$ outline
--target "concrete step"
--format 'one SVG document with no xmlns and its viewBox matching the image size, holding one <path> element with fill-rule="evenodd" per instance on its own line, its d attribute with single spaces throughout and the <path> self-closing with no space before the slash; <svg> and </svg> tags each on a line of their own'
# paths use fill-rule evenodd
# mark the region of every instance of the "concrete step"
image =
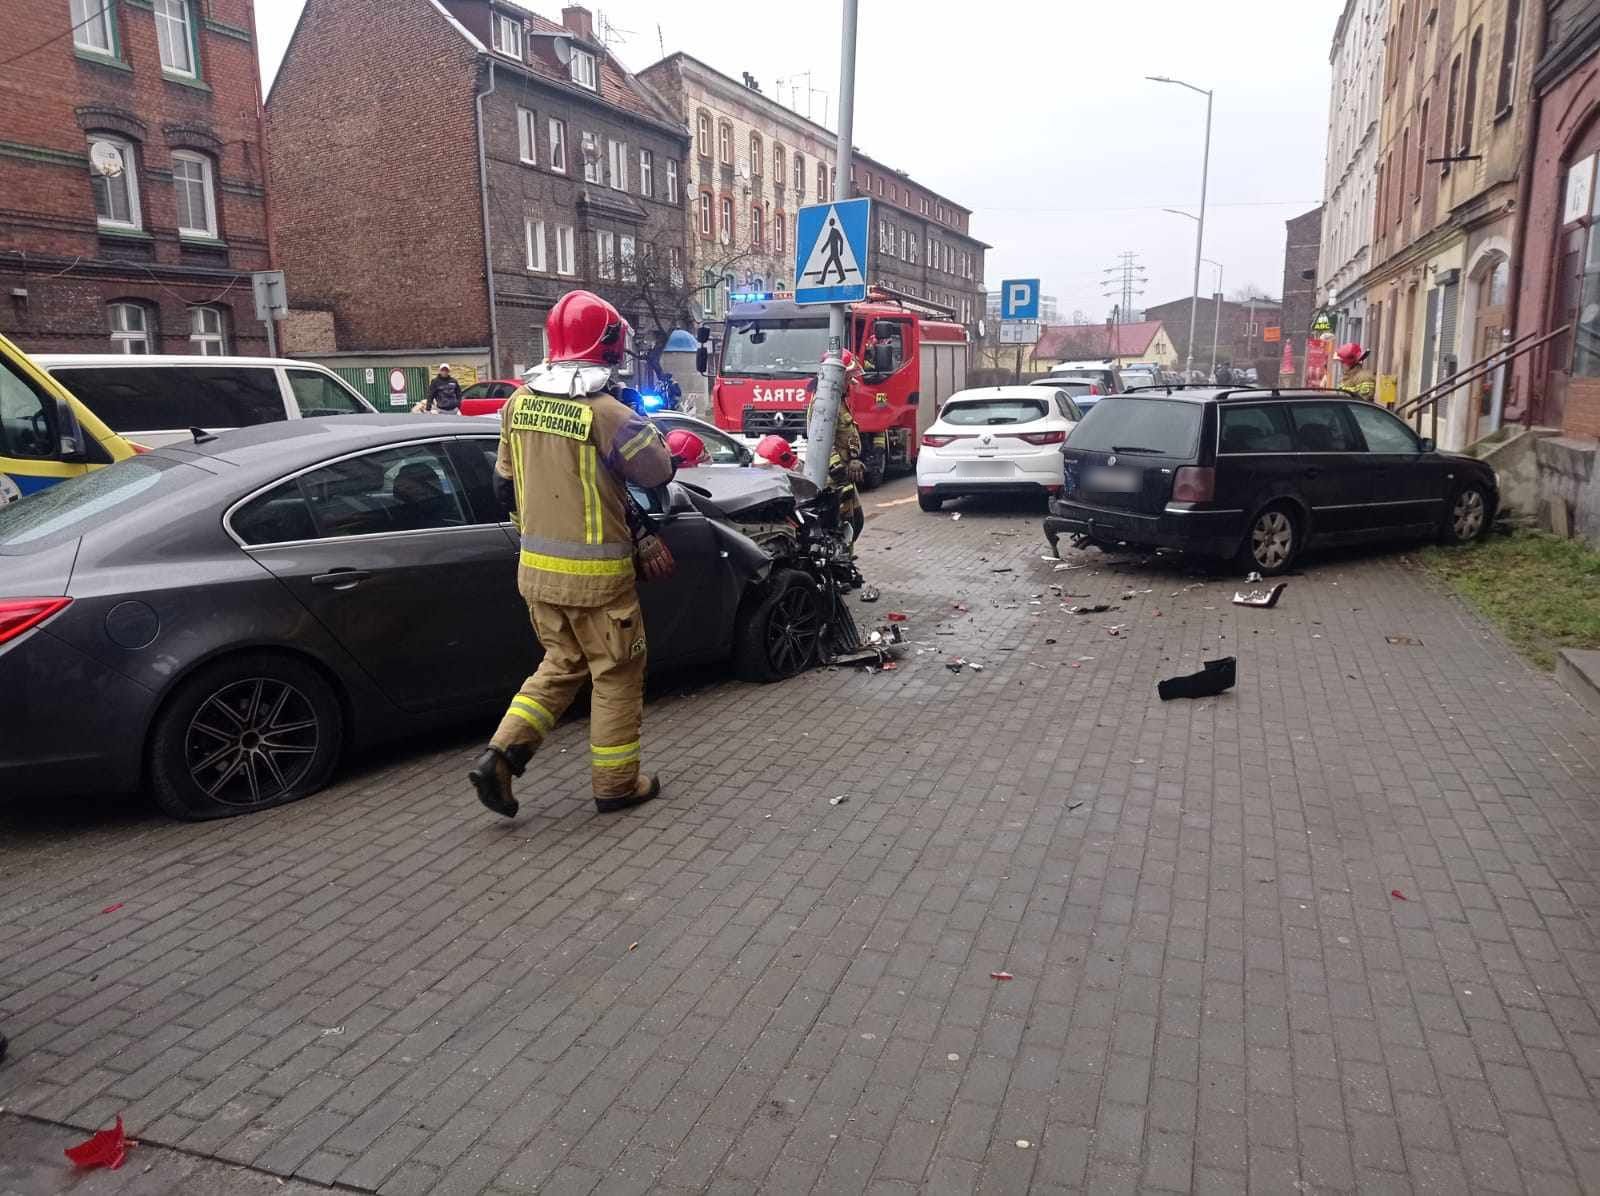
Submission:
<svg viewBox="0 0 1600 1196">
<path fill-rule="evenodd" d="M 1595 715 L 1600 716 L 1600 650 L 1564 649 L 1559 654 L 1556 669 L 1556 679 Z"/>
</svg>

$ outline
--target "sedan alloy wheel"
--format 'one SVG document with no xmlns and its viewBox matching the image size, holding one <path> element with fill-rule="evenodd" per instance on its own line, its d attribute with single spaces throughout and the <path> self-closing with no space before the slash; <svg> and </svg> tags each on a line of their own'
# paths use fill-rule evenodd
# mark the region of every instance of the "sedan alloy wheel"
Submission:
<svg viewBox="0 0 1600 1196">
<path fill-rule="evenodd" d="M 185 747 L 190 775 L 195 785 L 214 801 L 230 806 L 249 807 L 272 802 L 287 794 L 305 776 L 317 754 L 321 727 L 311 700 L 291 683 L 279 678 L 255 677 L 232 682 L 209 696 L 189 721 Z"/>
</svg>

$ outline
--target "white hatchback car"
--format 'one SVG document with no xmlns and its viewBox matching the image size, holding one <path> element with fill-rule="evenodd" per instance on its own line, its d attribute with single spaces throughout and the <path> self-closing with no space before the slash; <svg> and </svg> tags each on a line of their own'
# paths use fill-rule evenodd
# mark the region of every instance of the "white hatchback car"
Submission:
<svg viewBox="0 0 1600 1196">
<path fill-rule="evenodd" d="M 1063 486 L 1062 444 L 1081 416 L 1070 393 L 1039 386 L 1000 386 L 956 392 L 944 403 L 935 422 L 923 433 L 917 464 L 918 500 L 923 511 L 938 511 L 946 499 L 967 495 L 999 493 L 1054 494 Z"/>
</svg>

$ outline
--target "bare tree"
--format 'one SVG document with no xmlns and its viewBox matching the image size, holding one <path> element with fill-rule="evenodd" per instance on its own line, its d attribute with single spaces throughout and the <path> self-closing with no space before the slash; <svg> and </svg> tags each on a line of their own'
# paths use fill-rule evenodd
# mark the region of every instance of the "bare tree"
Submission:
<svg viewBox="0 0 1600 1196">
<path fill-rule="evenodd" d="M 1227 296 L 1228 301 L 1248 303 L 1252 298 L 1263 299 L 1268 297 L 1269 292 L 1253 281 L 1228 291 Z"/>
<path fill-rule="evenodd" d="M 648 380 L 654 381 L 662 375 L 660 359 L 672 330 L 695 326 L 705 288 L 693 284 L 681 269 L 672 270 L 663 254 L 647 243 L 640 252 L 622 256 L 618 263 L 619 282 L 615 292 L 619 309 L 637 316 L 640 326 L 635 329 L 635 360 L 648 366 Z M 724 257 L 707 270 L 720 279 L 739 262 L 750 255 L 750 250 L 735 250 L 730 247 Z"/>
</svg>

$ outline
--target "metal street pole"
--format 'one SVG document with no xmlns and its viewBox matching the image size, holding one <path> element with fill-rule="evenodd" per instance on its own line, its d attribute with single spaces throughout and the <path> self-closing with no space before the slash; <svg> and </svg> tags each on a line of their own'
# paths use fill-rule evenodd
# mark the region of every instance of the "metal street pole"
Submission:
<svg viewBox="0 0 1600 1196">
<path fill-rule="evenodd" d="M 1211 259 L 1205 259 L 1206 263 L 1216 266 L 1218 273 L 1216 292 L 1213 300 L 1214 314 L 1214 326 L 1211 371 L 1214 381 L 1216 373 L 1218 353 L 1218 343 L 1220 324 L 1220 309 L 1222 301 L 1222 293 L 1223 265 Z"/>
<path fill-rule="evenodd" d="M 829 464 L 841 403 L 844 399 L 845 377 L 842 354 L 849 325 L 848 305 L 832 303 L 829 308 L 829 336 L 827 353 L 819 377 L 816 400 L 807 433 L 806 477 L 820 488 L 828 486 Z M 853 157 L 853 120 L 858 0 L 843 0 L 843 10 L 836 164 L 837 175 L 847 196 L 852 187 Z"/>
<path fill-rule="evenodd" d="M 1187 349 L 1186 372 L 1192 372 L 1194 340 L 1196 329 L 1198 294 L 1203 247 L 1204 222 L 1207 197 L 1212 116 L 1214 93 L 1189 83 L 1167 77 L 1147 76 L 1150 81 L 1174 84 L 1206 96 L 1207 101 L 1205 138 L 1203 158 L 1201 195 L 1197 228 L 1189 336 Z"/>
</svg>

